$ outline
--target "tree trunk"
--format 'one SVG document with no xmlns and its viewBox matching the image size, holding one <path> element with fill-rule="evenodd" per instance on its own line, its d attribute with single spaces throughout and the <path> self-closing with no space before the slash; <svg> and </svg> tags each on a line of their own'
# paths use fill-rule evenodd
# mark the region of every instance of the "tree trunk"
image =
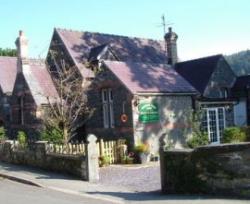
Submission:
<svg viewBox="0 0 250 204">
<path fill-rule="evenodd" d="M 63 139 L 65 144 L 69 143 L 68 142 L 68 130 L 69 129 L 65 128 L 63 130 Z"/>
</svg>

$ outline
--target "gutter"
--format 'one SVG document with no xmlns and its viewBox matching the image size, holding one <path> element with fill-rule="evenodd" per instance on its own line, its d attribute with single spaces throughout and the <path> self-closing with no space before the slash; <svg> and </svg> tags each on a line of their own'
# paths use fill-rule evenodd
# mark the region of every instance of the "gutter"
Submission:
<svg viewBox="0 0 250 204">
<path fill-rule="evenodd" d="M 194 95 L 198 95 L 198 93 L 191 92 L 183 93 L 160 93 L 150 92 L 152 93 L 148 92 L 138 92 L 133 95 L 142 96 L 187 96 Z"/>
</svg>

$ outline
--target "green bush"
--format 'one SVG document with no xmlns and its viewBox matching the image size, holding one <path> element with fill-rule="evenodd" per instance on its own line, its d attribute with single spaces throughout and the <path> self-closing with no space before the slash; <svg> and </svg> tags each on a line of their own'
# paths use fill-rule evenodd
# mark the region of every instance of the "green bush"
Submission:
<svg viewBox="0 0 250 204">
<path fill-rule="evenodd" d="M 149 144 L 145 143 L 142 143 L 140 144 L 136 146 L 135 145 L 134 151 L 137 153 L 147 153 L 145 154 L 150 153 L 150 148 Z"/>
<path fill-rule="evenodd" d="M 100 156 L 99 159 L 99 166 L 101 167 L 109 165 L 109 162 L 110 160 L 108 156 Z"/>
<path fill-rule="evenodd" d="M 25 148 L 27 145 L 27 136 L 25 132 L 23 131 L 18 131 L 17 138 L 18 144 L 19 142 L 20 147 Z"/>
<path fill-rule="evenodd" d="M 243 131 L 246 135 L 246 141 L 249 142 L 250 142 L 250 126 L 244 126 L 246 127 L 241 127 L 241 131 Z"/>
<path fill-rule="evenodd" d="M 45 128 L 40 134 L 40 138 L 43 140 L 48 141 L 54 143 L 63 143 L 63 133 L 61 129 L 53 127 L 55 128 Z"/>
<path fill-rule="evenodd" d="M 6 129 L 5 131 L 4 127 L 0 127 L 0 141 L 2 141 L 6 139 Z"/>
<path fill-rule="evenodd" d="M 226 128 L 223 132 L 222 144 L 223 143 L 230 143 L 245 142 L 246 140 L 246 133 L 239 127 L 228 127 L 230 128 Z"/>
<path fill-rule="evenodd" d="M 188 139 L 187 143 L 188 147 L 193 148 L 195 148 L 199 146 L 203 146 L 209 144 L 209 141 L 208 134 L 204 132 L 198 131 L 200 132 L 194 132 L 192 137 L 189 139 Z"/>
</svg>

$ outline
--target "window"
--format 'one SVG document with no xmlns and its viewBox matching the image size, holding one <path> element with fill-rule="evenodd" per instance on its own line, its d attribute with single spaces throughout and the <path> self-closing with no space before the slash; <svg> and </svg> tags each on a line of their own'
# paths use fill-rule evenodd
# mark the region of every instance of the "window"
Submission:
<svg viewBox="0 0 250 204">
<path fill-rule="evenodd" d="M 19 109 L 18 116 L 18 123 L 22 125 L 24 124 L 24 99 L 22 96 L 18 98 L 18 104 L 19 108 L 18 111 Z"/>
<path fill-rule="evenodd" d="M 114 127 L 114 123 L 113 102 L 113 94 L 111 89 L 103 89 L 102 92 L 102 98 L 103 116 L 103 120 L 104 128 L 112 128 Z"/>
<path fill-rule="evenodd" d="M 208 133 L 209 139 L 211 143 L 220 143 L 221 137 L 222 137 L 222 133 L 225 128 L 225 109 L 222 107 L 218 107 L 214 108 L 204 108 L 203 111 L 202 124 L 202 129 L 206 132 Z"/>
<path fill-rule="evenodd" d="M 222 98 L 228 98 L 229 94 L 229 89 L 227 88 L 221 88 L 220 93 L 222 94 L 220 94 Z"/>
</svg>

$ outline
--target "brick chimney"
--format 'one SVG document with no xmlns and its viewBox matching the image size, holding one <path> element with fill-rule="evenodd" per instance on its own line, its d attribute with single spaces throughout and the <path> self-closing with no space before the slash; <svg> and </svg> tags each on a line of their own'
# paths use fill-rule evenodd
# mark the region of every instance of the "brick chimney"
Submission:
<svg viewBox="0 0 250 204">
<path fill-rule="evenodd" d="M 168 28 L 168 33 L 165 34 L 164 38 L 167 46 L 167 50 L 168 64 L 173 65 L 173 66 L 177 63 L 178 59 L 177 52 L 177 44 L 176 42 L 178 38 L 178 35 L 174 32 L 173 32 L 171 27 Z"/>
<path fill-rule="evenodd" d="M 23 66 L 28 64 L 28 40 L 24 34 L 24 33 L 21 29 L 19 32 L 19 36 L 17 38 L 15 42 L 17 48 L 18 62 L 18 72 L 21 72 L 23 68 Z"/>
</svg>

